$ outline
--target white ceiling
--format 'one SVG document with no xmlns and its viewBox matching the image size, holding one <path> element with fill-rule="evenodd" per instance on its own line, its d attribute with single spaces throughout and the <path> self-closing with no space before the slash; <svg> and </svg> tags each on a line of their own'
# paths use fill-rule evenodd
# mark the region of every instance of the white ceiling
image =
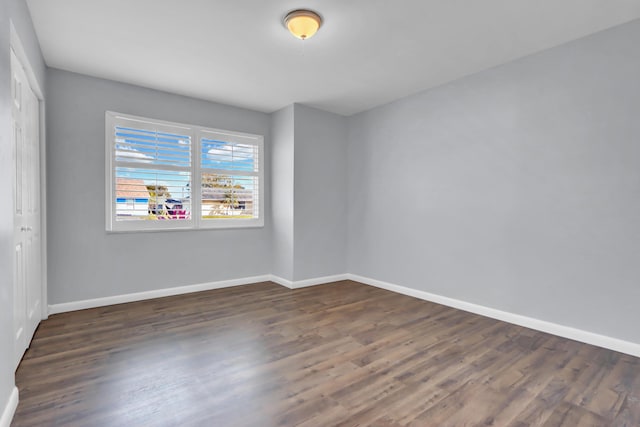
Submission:
<svg viewBox="0 0 640 427">
<path fill-rule="evenodd" d="M 270 113 L 296 101 L 347 116 L 509 61 L 640 17 L 640 0 L 277 0 L 27 0 L 46 63 L 52 67 Z M 315 37 L 304 42 L 294 38 L 283 28 L 281 20 L 288 11 L 301 7 L 313 8 L 324 17 L 325 23 Z"/>
</svg>

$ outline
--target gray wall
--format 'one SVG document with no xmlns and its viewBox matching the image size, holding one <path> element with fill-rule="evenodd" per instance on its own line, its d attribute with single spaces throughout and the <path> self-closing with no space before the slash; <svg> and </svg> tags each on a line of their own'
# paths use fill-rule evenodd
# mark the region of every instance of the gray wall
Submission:
<svg viewBox="0 0 640 427">
<path fill-rule="evenodd" d="M 347 238 L 346 217 L 346 157 L 347 119 L 341 116 L 305 106 L 294 104 L 272 114 L 272 142 L 273 246 L 273 274 L 289 281 L 297 281 L 346 273 Z"/>
<path fill-rule="evenodd" d="M 0 194 L 10 197 L 13 193 L 13 174 L 11 117 L 10 60 L 10 19 L 14 24 L 36 78 L 41 89 L 45 91 L 44 82 L 45 67 L 25 2 L 21 0 L 0 1 Z M 0 210 L 0 308 L 0 367 L 0 416 L 4 409 L 14 385 L 13 291 L 13 210 L 5 208 Z"/>
<path fill-rule="evenodd" d="M 347 155 L 347 120 L 342 116 L 295 104 L 295 181 L 294 198 L 295 210 L 294 233 L 294 279 L 300 280 L 346 273 L 347 233 L 347 192 L 346 187 Z"/>
<path fill-rule="evenodd" d="M 351 117 L 349 133 L 349 272 L 360 275 L 635 342 L 640 342 L 638 301 L 640 296 L 640 101 L 640 21 L 627 24 Z"/>
<path fill-rule="evenodd" d="M 48 73 L 48 162 L 49 304 L 60 303 L 186 285 L 267 274 L 271 272 L 271 232 L 268 217 L 263 228 L 114 234 L 106 234 L 104 201 L 105 183 L 105 140 L 104 133 L 105 109 L 147 117 L 265 135 L 265 181 L 270 181 L 270 119 L 269 115 L 57 70 L 51 68 Z M 265 212 L 270 213 L 270 192 L 267 186 Z"/>
<path fill-rule="evenodd" d="M 289 280 L 293 280 L 294 244 L 294 106 L 290 105 L 272 114 L 271 130 L 272 134 L 272 179 L 271 183 L 273 232 L 272 273 L 277 276 Z"/>
</svg>

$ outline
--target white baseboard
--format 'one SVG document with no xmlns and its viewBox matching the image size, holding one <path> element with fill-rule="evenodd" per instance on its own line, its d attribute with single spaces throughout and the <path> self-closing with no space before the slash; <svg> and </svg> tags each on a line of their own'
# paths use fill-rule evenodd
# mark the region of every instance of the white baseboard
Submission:
<svg viewBox="0 0 640 427">
<path fill-rule="evenodd" d="M 275 275 L 271 275 L 271 281 L 286 287 L 290 289 L 296 289 L 313 286 L 320 285 L 343 280 L 349 280 L 349 274 L 341 274 L 339 275 L 334 275 L 308 279 L 297 281 L 293 281 L 286 279 L 280 277 Z"/>
<path fill-rule="evenodd" d="M 348 274 L 329 276 L 298 281 L 292 281 L 270 274 L 265 275 L 191 285 L 160 289 L 136 293 L 127 294 L 49 305 L 48 310 L 50 315 L 66 312 L 92 308 L 144 300 L 190 293 L 236 286 L 262 282 L 271 281 L 291 289 L 296 289 L 304 287 L 313 286 L 341 280 L 347 280 Z"/>
<path fill-rule="evenodd" d="M 294 289 L 293 285 L 294 287 L 293 281 L 291 281 L 275 275 L 270 275 L 270 280 L 275 283 L 288 288 L 290 289 Z"/>
<path fill-rule="evenodd" d="M 10 427 L 10 425 L 18 405 L 19 401 L 19 393 L 17 387 L 14 386 L 9 398 L 4 407 L 2 411 L 2 415 L 0 417 L 0 427 Z"/>
<path fill-rule="evenodd" d="M 622 340 L 550 322 L 499 310 L 451 298 L 377 280 L 353 274 L 347 274 L 348 279 L 376 287 L 428 301 L 440 304 L 473 313 L 547 333 L 604 348 L 635 356 L 640 358 L 640 344 Z"/>
<path fill-rule="evenodd" d="M 353 274 L 342 274 L 295 281 L 288 280 L 272 274 L 265 275 L 156 290 L 66 303 L 49 305 L 49 313 L 53 314 L 84 309 L 156 298 L 262 282 L 270 281 L 291 289 L 320 285 L 343 280 L 351 280 L 365 284 L 473 313 L 581 342 L 640 357 L 640 344 L 606 336 L 550 322 L 471 303 L 366 277 Z"/>
<path fill-rule="evenodd" d="M 58 304 L 49 305 L 49 314 L 54 314 L 85 309 L 111 305 L 138 301 L 163 297 L 224 288 L 262 282 L 271 281 L 272 275 L 263 275 L 250 277 L 220 281 L 191 285 L 168 288 L 142 292 L 91 299 Z"/>
</svg>

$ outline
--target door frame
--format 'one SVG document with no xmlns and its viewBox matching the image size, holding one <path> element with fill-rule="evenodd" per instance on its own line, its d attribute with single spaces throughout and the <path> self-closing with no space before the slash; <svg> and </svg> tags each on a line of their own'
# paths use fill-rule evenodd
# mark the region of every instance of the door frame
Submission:
<svg viewBox="0 0 640 427">
<path fill-rule="evenodd" d="M 41 319 L 43 320 L 48 318 L 49 311 L 48 307 L 47 266 L 47 217 L 46 194 L 46 137 L 45 100 L 43 91 L 39 84 L 25 50 L 12 20 L 10 18 L 10 48 L 14 53 L 24 68 L 26 73 L 28 82 L 31 89 L 38 99 L 39 121 L 39 133 L 40 181 L 40 221 L 41 239 L 40 244 L 41 266 L 41 290 L 42 294 L 41 307 Z"/>
</svg>

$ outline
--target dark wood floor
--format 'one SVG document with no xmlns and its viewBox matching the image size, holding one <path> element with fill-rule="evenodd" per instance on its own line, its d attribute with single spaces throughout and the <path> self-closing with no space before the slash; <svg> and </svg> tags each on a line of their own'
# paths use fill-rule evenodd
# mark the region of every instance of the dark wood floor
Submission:
<svg viewBox="0 0 640 427">
<path fill-rule="evenodd" d="M 511 426 L 640 426 L 640 359 L 348 281 L 292 291 L 271 282 L 55 315 L 42 323 L 15 376 L 21 395 L 13 426 L 322 426 L 463 426 L 480 425 Z"/>
</svg>

